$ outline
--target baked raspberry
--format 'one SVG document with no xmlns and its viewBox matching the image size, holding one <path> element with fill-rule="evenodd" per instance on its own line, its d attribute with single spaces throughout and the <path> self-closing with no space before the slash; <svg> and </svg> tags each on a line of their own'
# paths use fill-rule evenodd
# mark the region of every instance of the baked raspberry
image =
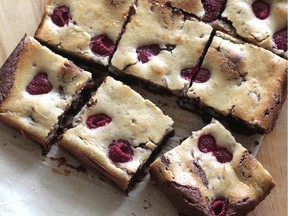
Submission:
<svg viewBox="0 0 288 216">
<path fill-rule="evenodd" d="M 201 152 L 206 153 L 216 150 L 217 146 L 216 147 L 216 142 L 215 138 L 211 135 L 207 134 L 208 135 L 203 135 L 199 137 L 198 143 L 198 147 Z"/>
<path fill-rule="evenodd" d="M 202 0 L 202 2 L 204 9 L 205 12 L 203 17 L 202 20 L 206 22 L 211 22 L 217 19 L 224 9 L 225 8 L 226 0 Z"/>
<path fill-rule="evenodd" d="M 195 73 L 196 72 L 196 68 L 194 67 L 190 67 L 188 68 L 182 69 L 180 73 L 181 77 L 185 79 L 186 80 L 191 80 Z"/>
<path fill-rule="evenodd" d="M 150 59 L 152 56 L 156 56 L 160 53 L 161 49 L 158 44 L 151 44 L 153 45 L 148 45 L 140 47 L 137 48 L 136 51 L 139 62 L 140 60 L 143 63 L 147 63 Z"/>
<path fill-rule="evenodd" d="M 215 200 L 210 204 L 209 209 L 211 215 L 214 216 L 225 216 L 226 214 L 227 207 L 228 205 L 228 201 L 224 199 L 217 199 Z"/>
<path fill-rule="evenodd" d="M 198 83 L 202 83 L 207 82 L 210 78 L 211 75 L 209 70 L 202 68 L 200 68 L 200 69 L 193 79 L 194 82 Z"/>
<path fill-rule="evenodd" d="M 70 9 L 68 7 L 64 6 L 60 6 L 56 8 L 55 8 L 52 15 L 51 16 L 52 22 L 57 25 L 57 26 L 62 27 L 68 24 L 71 18 L 70 15 Z"/>
<path fill-rule="evenodd" d="M 94 54 L 99 55 L 105 57 L 110 56 L 112 55 L 115 48 L 115 44 L 114 43 L 106 34 L 101 34 L 103 35 L 96 36 L 91 39 L 90 44 L 90 48 Z"/>
<path fill-rule="evenodd" d="M 122 163 L 130 161 L 133 159 L 133 151 L 128 141 L 124 140 L 117 140 L 110 144 L 109 147 L 108 155 L 111 160 L 115 163 Z"/>
<path fill-rule="evenodd" d="M 282 50 L 287 51 L 287 28 L 283 29 L 282 29 L 278 31 L 273 34 L 273 41 L 275 42 L 276 46 L 276 48 Z"/>
<path fill-rule="evenodd" d="M 270 14 L 270 5 L 266 2 L 261 0 L 257 0 L 252 3 L 252 8 L 253 12 L 257 18 L 262 20 L 267 18 Z"/>
<path fill-rule="evenodd" d="M 26 88 L 26 90 L 29 94 L 33 95 L 37 95 L 49 93 L 52 89 L 53 87 L 51 83 L 48 79 L 48 77 L 47 73 L 41 72 L 42 73 L 38 73 L 32 80 Z"/>
<path fill-rule="evenodd" d="M 220 148 L 215 149 L 213 152 L 213 156 L 215 156 L 218 162 L 223 163 L 231 162 L 233 158 L 233 156 L 227 149 L 219 147 Z"/>
<path fill-rule="evenodd" d="M 104 126 L 110 123 L 113 120 L 110 117 L 105 114 L 101 113 L 97 114 L 96 114 L 88 117 L 86 121 L 86 124 L 89 129 L 93 129 Z"/>
</svg>

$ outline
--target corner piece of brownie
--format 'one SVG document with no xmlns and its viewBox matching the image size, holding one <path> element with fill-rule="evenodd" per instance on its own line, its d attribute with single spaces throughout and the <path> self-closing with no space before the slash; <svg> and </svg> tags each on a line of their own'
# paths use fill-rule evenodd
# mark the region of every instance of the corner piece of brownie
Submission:
<svg viewBox="0 0 288 216">
<path fill-rule="evenodd" d="M 66 52 L 79 58 L 98 63 L 107 66 L 110 58 L 115 50 L 117 41 L 120 36 L 123 27 L 129 14 L 130 8 L 135 0 L 86 0 L 82 1 L 74 0 L 50 0 L 45 9 L 41 24 L 39 26 L 35 35 L 36 38 L 57 49 Z"/>
<path fill-rule="evenodd" d="M 40 142 L 43 146 L 45 151 L 49 149 L 50 142 L 55 138 L 57 128 L 59 127 L 59 121 L 63 114 L 70 106 L 79 93 L 85 86 L 87 82 L 91 80 L 91 74 L 79 68 L 68 60 L 54 53 L 47 48 L 43 46 L 32 37 L 25 36 L 17 46 L 0 70 L 0 121 L 8 124 L 18 129 L 24 134 L 36 141 Z"/>
<path fill-rule="evenodd" d="M 164 154 L 150 165 L 150 173 L 157 181 L 162 190 L 175 206 L 181 214 L 188 216 L 243 216 L 254 209 L 270 192 L 274 188 L 275 184 L 271 176 L 255 158 L 241 144 L 236 142 L 234 138 L 229 131 L 217 121 L 213 119 L 212 122 L 200 130 L 195 132 L 178 146 Z"/>
<path fill-rule="evenodd" d="M 153 153 L 158 151 L 160 146 L 164 143 L 167 137 L 171 135 L 173 122 L 171 118 L 163 114 L 161 110 L 148 100 L 143 99 L 142 97 L 128 86 L 108 76 L 100 86 L 90 100 L 73 120 L 73 126 L 65 132 L 59 142 L 59 146 L 67 150 L 91 167 L 96 169 L 124 191 L 128 192 L 138 175 L 142 172 L 142 168 L 145 167 L 150 158 Z"/>
</svg>

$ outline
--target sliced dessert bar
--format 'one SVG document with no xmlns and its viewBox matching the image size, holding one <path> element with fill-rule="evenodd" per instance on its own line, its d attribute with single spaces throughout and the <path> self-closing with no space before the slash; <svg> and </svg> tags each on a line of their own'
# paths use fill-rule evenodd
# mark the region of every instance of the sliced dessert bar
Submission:
<svg viewBox="0 0 288 216">
<path fill-rule="evenodd" d="M 227 130 L 216 120 L 212 120 L 212 122 L 199 131 L 193 132 L 191 136 L 185 140 L 181 144 L 163 155 L 151 164 L 150 168 L 150 172 L 166 195 L 176 207 L 181 214 L 188 216 L 225 216 L 223 215 L 243 216 L 254 209 L 270 192 L 275 185 L 272 177 L 263 167 L 241 144 L 237 143 L 231 133 Z"/>
<path fill-rule="evenodd" d="M 123 26 L 129 13 L 133 0 L 84 0 L 80 1 L 76 0 L 50 0 L 46 7 L 42 21 L 35 35 L 36 38 L 56 48 L 69 53 L 78 57 L 104 65 L 107 65 L 110 57 L 114 51 L 116 43 L 120 35 Z"/>
<path fill-rule="evenodd" d="M 193 83 L 188 92 L 188 97 L 193 99 L 194 101 L 212 109 L 217 112 L 225 116 L 230 116 L 243 122 L 251 128 L 259 132 L 269 133 L 273 128 L 287 94 L 287 61 L 271 52 L 248 43 L 244 43 L 227 35 L 218 32 L 211 44 L 203 61 L 201 68 L 193 79 Z"/>
<path fill-rule="evenodd" d="M 160 145 L 166 140 L 167 136 L 171 134 L 173 122 L 171 118 L 163 114 L 162 111 L 149 101 L 144 99 L 129 87 L 110 77 L 107 77 L 87 104 L 74 119 L 72 128 L 68 129 L 60 140 L 59 145 L 66 149 L 87 164 L 97 170 L 109 179 L 121 189 L 125 191 L 129 190 L 144 166 L 148 162 L 151 155 L 158 150 Z"/>
<path fill-rule="evenodd" d="M 270 49 L 279 54 L 287 56 L 287 24 L 288 8 L 288 4 L 286 0 L 257 0 L 253 1 L 239 0 L 227 0 L 226 8 L 222 14 L 222 19 L 230 21 L 232 25 L 235 29 L 238 35 L 259 46 Z"/>
<path fill-rule="evenodd" d="M 147 0 L 139 0 L 135 14 L 131 17 L 131 21 L 127 25 L 124 33 L 122 36 L 117 49 L 111 61 L 112 69 L 120 70 L 126 74 L 134 76 L 158 86 L 169 90 L 177 94 L 185 92 L 189 86 L 191 77 L 194 71 L 194 67 L 198 62 L 210 37 L 212 31 L 212 27 L 195 19 L 186 19 L 182 13 L 176 12 L 169 8 Z"/>
<path fill-rule="evenodd" d="M 55 54 L 47 48 L 43 46 L 33 38 L 25 36 L 4 64 L 0 70 L 0 121 L 8 124 L 18 129 L 29 137 L 39 142 L 44 146 L 44 150 L 49 149 L 49 145 L 55 136 L 59 121 L 65 111 L 77 97 L 79 92 L 83 89 L 86 84 L 91 78 L 91 74 L 82 70 L 66 59 L 60 56 Z"/>
</svg>

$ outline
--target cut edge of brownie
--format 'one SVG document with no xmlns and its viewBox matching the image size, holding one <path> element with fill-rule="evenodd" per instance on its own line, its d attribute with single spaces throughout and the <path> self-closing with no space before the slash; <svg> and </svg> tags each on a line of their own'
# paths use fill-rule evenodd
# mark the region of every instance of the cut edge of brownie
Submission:
<svg viewBox="0 0 288 216">
<path fill-rule="evenodd" d="M 175 132 L 173 128 L 171 131 L 166 134 L 163 138 L 157 145 L 156 149 L 154 149 L 149 157 L 145 163 L 140 167 L 138 169 L 134 175 L 129 182 L 129 184 L 127 190 L 124 192 L 130 192 L 138 182 L 139 182 L 147 175 L 150 164 L 153 162 L 162 150 L 163 146 L 167 143 L 169 139 L 175 135 Z"/>
<path fill-rule="evenodd" d="M 27 35 L 25 34 L 16 47 L 12 52 L 10 55 L 3 64 L 1 68 L 0 69 L 0 105 L 6 98 L 10 93 L 10 91 L 13 86 L 14 81 L 15 77 L 15 72 L 17 68 L 17 64 L 20 57 L 22 51 L 25 45 L 26 41 L 26 37 Z"/>
<path fill-rule="evenodd" d="M 121 192 L 127 195 L 131 191 L 132 191 L 136 184 L 138 183 L 147 175 L 148 169 L 150 165 L 155 159 L 169 139 L 169 138 L 173 137 L 175 132 L 173 128 L 171 130 L 167 132 L 163 138 L 158 143 L 156 148 L 152 151 L 150 156 L 148 158 L 137 170 L 130 180 L 128 184 L 127 188 L 123 188 L 117 183 L 120 180 L 113 176 L 110 172 L 100 165 L 84 152 L 74 151 L 74 149 L 69 147 L 70 146 L 66 144 L 64 148 L 60 143 L 62 142 L 63 134 L 60 136 L 57 142 L 60 147 L 64 149 L 73 157 L 77 160 L 79 161 L 89 168 L 98 172 L 98 174 L 102 175 L 108 183 L 111 183 L 111 185 Z M 141 144 L 137 147 L 141 148 Z"/>
<path fill-rule="evenodd" d="M 234 132 L 244 135 L 250 135 L 255 133 L 262 134 L 269 133 L 271 129 L 275 126 L 271 124 L 269 131 L 265 131 L 263 128 L 259 127 L 255 124 L 255 125 L 249 123 L 241 119 L 231 115 L 231 112 L 227 115 L 216 110 L 212 107 L 206 105 L 200 102 L 199 100 L 186 97 L 179 97 L 177 102 L 179 107 L 186 110 L 190 112 L 196 113 L 198 115 L 202 118 L 203 122 L 208 123 L 212 120 L 210 119 L 216 118 L 228 124 L 228 128 Z M 275 124 L 275 120 L 274 123 Z"/>
</svg>

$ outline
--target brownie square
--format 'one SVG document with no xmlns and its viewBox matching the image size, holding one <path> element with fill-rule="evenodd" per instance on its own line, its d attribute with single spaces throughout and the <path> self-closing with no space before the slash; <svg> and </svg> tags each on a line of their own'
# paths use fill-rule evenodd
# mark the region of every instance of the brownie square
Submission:
<svg viewBox="0 0 288 216">
<path fill-rule="evenodd" d="M 64 58 L 54 53 L 47 48 L 43 46 L 32 37 L 25 36 L 17 46 L 0 70 L 0 121 L 8 124 L 18 129 L 24 134 L 42 144 L 45 150 L 49 149 L 50 143 L 56 135 L 56 131 L 59 126 L 58 124 L 63 114 L 77 97 L 79 92 L 83 89 L 87 82 L 91 80 L 91 74 L 79 68 L 71 62 Z"/>
<path fill-rule="evenodd" d="M 254 157 L 241 144 L 236 142 L 234 138 L 228 130 L 215 119 L 211 123 L 200 130 L 195 132 L 178 146 L 163 155 L 152 163 L 150 167 L 150 172 L 166 195 L 171 201 L 182 215 L 193 216 L 222 216 L 227 215 L 243 216 L 254 209 L 270 192 L 275 185 L 272 177 Z"/>
<path fill-rule="evenodd" d="M 59 146 L 69 151 L 88 165 L 96 169 L 124 191 L 128 191 L 139 175 L 153 153 L 159 151 L 161 145 L 173 130 L 173 120 L 169 117 L 164 115 L 160 109 L 155 106 L 152 102 L 143 98 L 129 87 L 110 77 L 107 77 L 87 104 L 73 120 L 73 127 L 67 130 L 59 141 Z"/>
<path fill-rule="evenodd" d="M 272 130 L 286 97 L 287 89 L 287 61 L 267 50 L 241 41 L 222 33 L 218 32 L 211 44 L 203 61 L 201 68 L 193 79 L 193 82 L 187 94 L 189 98 L 191 98 L 204 106 L 208 107 L 224 116 L 228 116 L 245 123 L 250 128 L 262 133 L 267 133 Z"/>
<path fill-rule="evenodd" d="M 50 0 L 45 9 L 42 21 L 35 35 L 36 38 L 62 51 L 64 51 L 83 59 L 104 65 L 108 65 L 108 62 L 116 47 L 116 43 L 120 35 L 123 26 L 129 13 L 133 0 L 115 0 L 111 1 L 105 0 L 84 0 L 80 1 L 76 0 Z"/>
<path fill-rule="evenodd" d="M 224 11 L 221 15 L 222 19 L 229 21 L 236 31 L 238 35 L 253 43 L 257 45 L 271 50 L 278 54 L 287 56 L 287 24 L 288 8 L 288 4 L 286 0 L 271 0 L 267 1 L 259 0 L 254 1 L 234 0 L 227 0 L 226 6 Z"/>
<path fill-rule="evenodd" d="M 168 90 L 176 94 L 183 94 L 189 86 L 191 77 L 194 71 L 194 67 L 198 62 L 210 37 L 212 30 L 211 26 L 195 19 L 185 19 L 184 15 L 172 9 L 150 1 L 140 0 L 137 5 L 135 13 L 127 25 L 118 45 L 117 49 L 111 60 L 112 69 L 123 72 L 124 74 L 139 78 L 149 83 Z"/>
</svg>

